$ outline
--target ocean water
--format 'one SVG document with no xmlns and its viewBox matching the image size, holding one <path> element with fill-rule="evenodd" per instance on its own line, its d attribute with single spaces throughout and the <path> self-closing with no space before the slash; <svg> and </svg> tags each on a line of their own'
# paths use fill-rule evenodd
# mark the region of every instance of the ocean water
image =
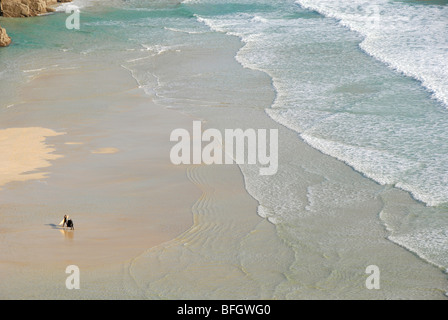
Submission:
<svg viewBox="0 0 448 320">
<path fill-rule="evenodd" d="M 448 270 L 448 159 L 448 7 L 445 1 L 425 1 L 262 0 L 108 1 L 75 0 L 71 5 L 81 9 L 81 31 L 65 30 L 64 6 L 57 14 L 20 21 L 1 20 L 14 42 L 8 50 L 0 50 L 0 108 L 10 108 L 20 83 L 44 70 L 81 67 L 86 63 L 102 64 L 115 63 L 130 71 L 142 89 L 157 102 L 165 106 L 189 112 L 226 106 L 231 110 L 257 109 L 267 113 L 271 119 L 295 132 L 294 139 L 302 140 L 315 149 L 347 164 L 372 182 L 363 184 L 344 182 L 345 177 L 326 176 L 325 168 L 315 168 L 295 161 L 293 152 L 280 151 L 288 155 L 278 175 L 263 179 L 246 167 L 242 167 L 248 191 L 260 204 L 258 213 L 277 225 L 280 238 L 293 246 L 307 240 L 301 238 L 299 224 L 312 216 L 354 210 L 363 201 L 371 201 L 372 194 L 379 192 L 383 205 L 377 211 L 377 216 L 388 230 L 389 239 L 443 270 Z M 270 92 L 263 87 L 245 85 L 254 82 L 245 69 L 261 72 L 271 80 Z M 413 199 L 400 201 L 387 195 L 390 189 L 399 189 L 410 194 Z M 302 171 L 315 175 L 326 183 L 299 183 Z M 221 68 L 230 55 L 244 68 Z M 205 52 L 218 53 L 211 58 Z M 39 34 L 47 34 L 43 41 Z"/>
<path fill-rule="evenodd" d="M 245 44 L 236 57 L 244 67 L 265 71 L 273 80 L 277 96 L 272 106 L 265 111 L 276 121 L 297 132 L 304 141 L 320 151 L 344 162 L 374 181 L 410 192 L 411 196 L 431 208 L 421 209 L 425 214 L 412 213 L 413 217 L 394 229 L 386 214 L 380 215 L 393 234 L 390 238 L 445 269 L 448 261 L 444 248 L 447 243 L 447 220 L 448 182 L 446 156 L 448 150 L 447 141 L 448 43 L 448 6 L 444 3 L 428 3 L 397 1 L 283 1 L 279 2 L 247 1 L 222 8 L 219 1 L 194 1 L 197 6 L 206 3 L 219 9 L 219 13 L 198 10 L 197 19 L 215 31 L 240 37 Z M 287 214 L 280 209 L 270 214 L 277 218 Z"/>
</svg>

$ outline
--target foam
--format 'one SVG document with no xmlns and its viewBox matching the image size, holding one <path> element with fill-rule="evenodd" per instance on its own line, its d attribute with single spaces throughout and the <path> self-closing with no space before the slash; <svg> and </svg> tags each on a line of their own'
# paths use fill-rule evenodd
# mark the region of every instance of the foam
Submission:
<svg viewBox="0 0 448 320">
<path fill-rule="evenodd" d="M 446 36 L 448 29 L 448 6 L 411 6 L 397 2 L 390 3 L 383 0 L 368 3 L 361 0 L 347 2 L 343 1 L 325 0 L 297 0 L 297 3 L 308 9 L 314 10 L 326 16 L 338 19 L 341 24 L 363 35 L 365 39 L 360 45 L 361 49 L 394 69 L 420 81 L 424 87 L 433 92 L 433 96 L 448 107 L 448 40 Z"/>
<path fill-rule="evenodd" d="M 154 53 L 154 55 L 160 55 L 167 52 L 172 51 L 180 51 L 179 47 L 175 46 L 154 45 L 150 45 L 142 44 L 142 47 L 145 48 L 141 50 L 144 51 L 149 51 Z"/>
<path fill-rule="evenodd" d="M 388 239 L 414 253 L 424 260 L 429 262 L 438 267 L 444 270 L 444 272 L 448 272 L 448 258 L 446 255 L 446 249 L 448 245 L 448 235 L 446 229 L 439 228 L 437 229 L 430 229 L 416 230 L 409 234 L 392 236 L 389 236 Z"/>
<path fill-rule="evenodd" d="M 203 34 L 207 32 L 204 32 L 200 31 L 184 30 L 175 28 L 165 27 L 164 28 L 165 30 L 169 30 L 169 31 L 182 33 L 191 34 Z"/>
<path fill-rule="evenodd" d="M 83 8 L 86 7 L 94 5 L 92 2 L 96 2 L 97 0 L 92 1 L 86 0 L 74 0 L 71 2 L 66 2 L 61 4 L 56 8 L 56 12 L 67 12 L 67 10 L 73 10 L 78 11 Z"/>
</svg>

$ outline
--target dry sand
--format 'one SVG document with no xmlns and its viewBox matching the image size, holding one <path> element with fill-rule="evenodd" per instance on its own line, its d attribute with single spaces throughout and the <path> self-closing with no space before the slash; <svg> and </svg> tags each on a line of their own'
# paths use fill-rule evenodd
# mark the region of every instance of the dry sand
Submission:
<svg viewBox="0 0 448 320">
<path fill-rule="evenodd" d="M 52 153 L 56 150 L 51 146 L 45 143 L 45 138 L 64 134 L 58 133 L 50 129 L 33 127 L 29 128 L 11 128 L 0 130 L 0 187 L 10 182 L 17 181 L 25 181 L 45 178 L 47 173 L 43 172 L 35 172 L 37 169 L 51 166 L 50 162 L 63 156 Z"/>
</svg>

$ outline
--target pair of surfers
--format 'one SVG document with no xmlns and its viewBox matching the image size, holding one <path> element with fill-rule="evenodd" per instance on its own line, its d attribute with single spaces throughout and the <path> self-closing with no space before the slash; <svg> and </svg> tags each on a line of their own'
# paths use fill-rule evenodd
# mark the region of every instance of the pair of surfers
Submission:
<svg viewBox="0 0 448 320">
<path fill-rule="evenodd" d="M 64 215 L 64 216 L 63 220 L 59 223 L 60 226 L 61 224 L 64 229 L 65 227 L 65 226 L 71 229 L 72 230 L 74 230 L 74 226 L 73 222 L 69 217 L 68 215 Z"/>
</svg>

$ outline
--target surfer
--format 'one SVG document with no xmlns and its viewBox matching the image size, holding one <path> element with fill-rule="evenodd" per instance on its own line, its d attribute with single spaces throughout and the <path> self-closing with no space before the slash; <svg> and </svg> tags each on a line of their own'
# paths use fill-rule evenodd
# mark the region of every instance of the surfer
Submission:
<svg viewBox="0 0 448 320">
<path fill-rule="evenodd" d="M 68 216 L 66 215 L 64 215 L 63 223 L 62 227 L 66 227 L 64 226 L 66 225 L 68 220 Z"/>
<path fill-rule="evenodd" d="M 66 226 L 72 230 L 74 230 L 74 225 L 72 220 L 70 219 L 68 219 L 66 224 L 68 225 Z"/>
</svg>

